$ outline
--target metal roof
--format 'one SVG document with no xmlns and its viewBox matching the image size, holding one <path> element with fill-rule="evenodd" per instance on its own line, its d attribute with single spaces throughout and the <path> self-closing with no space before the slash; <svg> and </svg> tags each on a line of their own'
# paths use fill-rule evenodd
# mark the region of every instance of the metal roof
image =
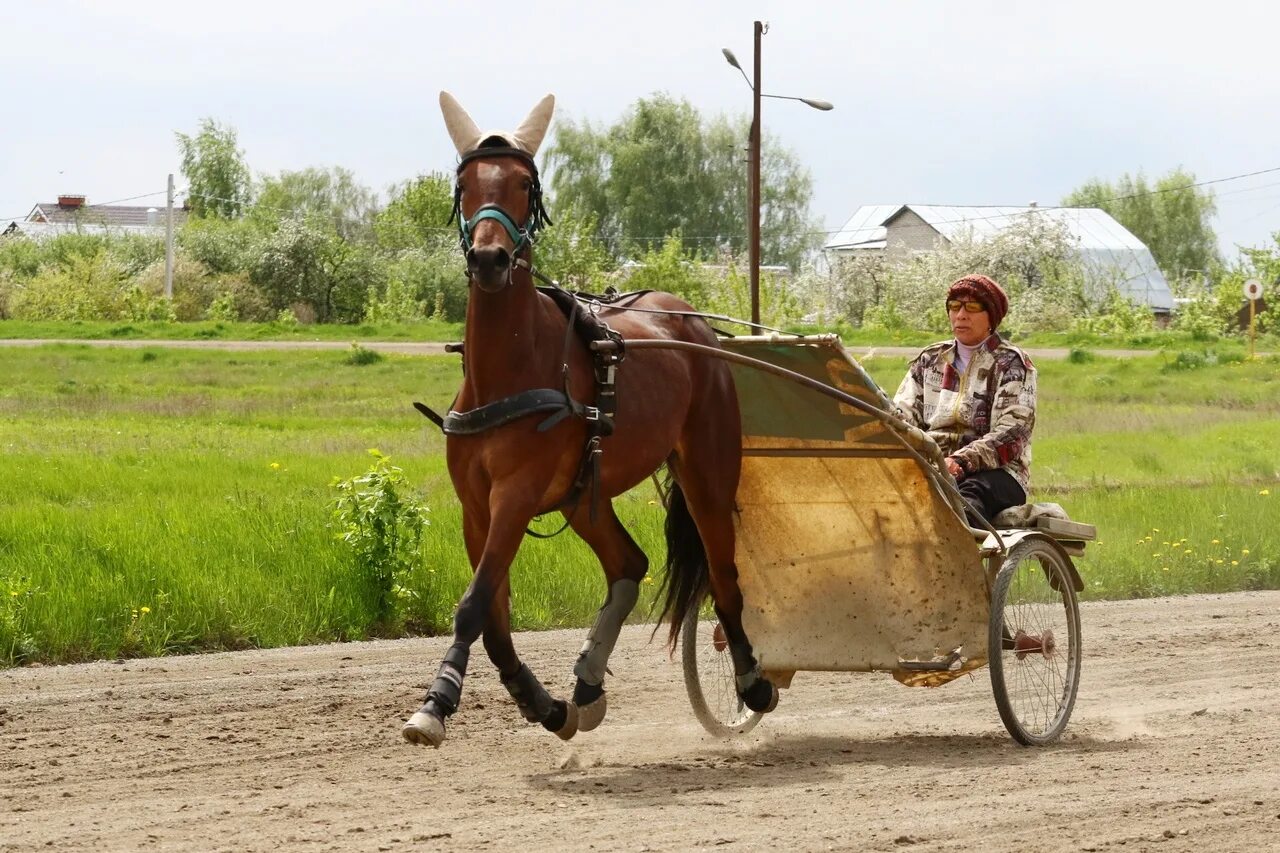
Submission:
<svg viewBox="0 0 1280 853">
<path fill-rule="evenodd" d="M 863 205 L 824 246 L 826 250 L 841 252 L 886 248 L 889 233 L 885 225 L 906 210 L 913 212 L 950 242 L 969 237 L 978 240 L 990 238 L 1026 215 L 1044 216 L 1066 227 L 1075 245 L 1078 258 L 1084 264 L 1087 279 L 1099 294 L 1112 284 L 1128 298 L 1160 311 L 1173 310 L 1173 297 L 1168 284 L 1147 247 L 1105 211 L 1095 208 L 1051 208 L 1004 206 L 899 205 Z"/>
<path fill-rule="evenodd" d="M 38 222 L 19 220 L 11 220 L 0 232 L 0 236 L 24 236 L 32 239 L 40 240 L 71 233 L 106 235 L 135 234 L 157 236 L 164 236 L 164 226 L 155 227 L 131 225 L 107 225 L 91 222 L 86 223 L 70 222 Z"/>
</svg>

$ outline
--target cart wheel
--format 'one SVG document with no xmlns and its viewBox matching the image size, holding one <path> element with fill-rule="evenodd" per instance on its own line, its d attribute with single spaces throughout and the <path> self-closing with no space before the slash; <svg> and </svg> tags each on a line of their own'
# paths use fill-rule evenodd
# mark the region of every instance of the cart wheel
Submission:
<svg viewBox="0 0 1280 853">
<path fill-rule="evenodd" d="M 726 639 L 711 606 L 711 599 L 708 595 L 700 608 L 690 608 L 683 623 L 681 633 L 682 660 L 685 685 L 694 714 L 707 732 L 716 737 L 727 738 L 750 731 L 763 715 L 748 708 L 737 695 L 734 669 Z"/>
<path fill-rule="evenodd" d="M 1058 739 L 1067 724 L 1076 699 L 1081 665 L 1079 602 L 1063 555 L 1045 540 L 1032 538 L 1019 542 L 1007 555 L 997 575 L 993 588 L 989 629 L 989 664 L 994 697 L 1003 723 L 1015 740 L 1023 745 L 1045 745 Z"/>
</svg>

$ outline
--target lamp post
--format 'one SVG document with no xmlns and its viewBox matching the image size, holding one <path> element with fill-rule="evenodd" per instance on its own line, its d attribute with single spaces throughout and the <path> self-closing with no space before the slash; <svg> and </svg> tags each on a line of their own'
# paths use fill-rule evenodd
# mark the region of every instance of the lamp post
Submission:
<svg viewBox="0 0 1280 853">
<path fill-rule="evenodd" d="M 799 101 L 817 110 L 828 111 L 834 107 L 827 101 L 792 96 L 765 94 L 761 93 L 761 39 L 768 27 L 758 20 L 754 24 L 754 55 L 753 80 L 748 78 L 732 51 L 722 47 L 722 52 L 728 63 L 740 71 L 753 93 L 753 109 L 749 140 L 748 162 L 749 166 L 749 248 L 751 320 L 755 330 L 759 331 L 760 316 L 759 295 L 760 261 L 760 211 L 761 207 L 760 186 L 761 136 L 760 104 L 762 98 L 786 99 Z"/>
</svg>

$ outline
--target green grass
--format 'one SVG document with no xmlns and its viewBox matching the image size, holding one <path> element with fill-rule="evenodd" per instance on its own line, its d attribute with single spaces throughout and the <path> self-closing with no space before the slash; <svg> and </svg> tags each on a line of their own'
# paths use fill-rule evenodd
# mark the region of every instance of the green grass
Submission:
<svg viewBox="0 0 1280 853">
<path fill-rule="evenodd" d="M 321 324 L 240 323 L 207 321 L 182 323 L 82 321 L 71 322 L 0 320 L 0 339 L 84 340 L 97 339 L 140 340 L 204 340 L 375 341 L 456 341 L 462 338 L 462 324 L 431 321 L 416 323 L 367 323 L 355 325 Z M 1248 340 L 1240 334 L 1204 341 L 1182 331 L 1156 330 L 1136 334 L 1107 337 L 1078 333 L 1037 333 L 1013 338 L 1020 346 L 1036 348 L 1099 349 L 1136 349 L 1180 351 L 1214 350 L 1242 354 L 1247 351 Z M 848 346 L 924 346 L 940 338 L 937 332 L 905 329 L 895 331 L 844 327 L 838 330 Z M 1272 335 L 1258 338 L 1256 349 L 1261 352 L 1280 352 L 1280 337 Z M 792 325 L 791 330 L 807 333 L 828 332 L 829 328 Z"/>
<path fill-rule="evenodd" d="M 409 403 L 446 407 L 460 379 L 456 356 L 356 358 L 343 351 L 238 353 L 160 349 L 114 350 L 65 345 L 0 351 L 0 663 L 71 660 L 298 643 L 445 629 L 469 575 L 461 542 L 459 511 L 443 467 L 442 438 Z M 1091 598 L 1280 586 L 1280 541 L 1273 531 L 1280 516 L 1280 360 L 1199 362 L 1187 367 L 1164 355 L 1121 362 L 1102 359 L 1040 363 L 1041 410 L 1035 445 L 1036 498 L 1062 502 L 1076 518 L 1098 524 L 1101 539 L 1078 561 Z M 397 620 L 385 624 L 376 617 L 377 594 L 358 576 L 331 523 L 332 480 L 365 472 L 373 446 L 390 455 L 431 506 L 431 522 Z M 527 539 L 512 571 L 513 622 L 519 629 L 587 624 L 604 595 L 604 579 L 587 547 L 568 534 L 548 542 Z M 662 515 L 647 484 L 618 501 L 619 514 L 655 564 L 662 560 Z M 874 359 L 866 366 L 891 391 L 903 374 L 905 359 Z"/>
</svg>

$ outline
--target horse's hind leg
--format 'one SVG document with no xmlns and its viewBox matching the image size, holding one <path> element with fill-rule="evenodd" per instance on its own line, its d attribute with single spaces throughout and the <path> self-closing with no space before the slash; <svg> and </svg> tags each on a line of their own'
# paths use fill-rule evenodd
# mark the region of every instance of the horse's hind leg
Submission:
<svg viewBox="0 0 1280 853">
<path fill-rule="evenodd" d="M 735 671 L 737 691 L 746 705 L 754 711 L 763 713 L 774 710 L 779 699 L 777 689 L 762 673 L 741 621 L 743 605 L 735 556 L 736 533 L 733 522 L 735 507 L 736 477 L 715 477 L 716 466 L 684 466 L 678 457 L 670 460 L 677 483 L 669 513 L 687 512 L 696 526 L 703 545 L 715 611 L 726 636 Z M 701 461 L 706 457 L 694 456 Z"/>
<path fill-rule="evenodd" d="M 619 521 L 610 501 L 599 505 L 596 519 L 591 521 L 587 512 L 577 514 L 569 520 L 572 528 L 592 549 L 601 561 L 607 584 L 606 598 L 587 636 L 574 669 L 577 679 L 572 701 L 579 710 L 578 729 L 589 732 L 601 723 L 607 710 L 607 700 L 603 685 L 609 659 L 623 624 L 636 604 L 640 582 L 648 570 L 648 559 Z"/>
</svg>

